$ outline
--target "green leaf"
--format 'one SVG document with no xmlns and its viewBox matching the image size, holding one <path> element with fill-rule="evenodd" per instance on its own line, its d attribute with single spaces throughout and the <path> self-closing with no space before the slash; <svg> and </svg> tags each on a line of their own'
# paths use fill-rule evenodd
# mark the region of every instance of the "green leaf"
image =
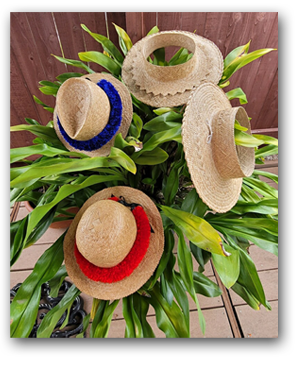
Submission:
<svg viewBox="0 0 300 365">
<path fill-rule="evenodd" d="M 257 134 L 254 134 L 254 136 L 257 140 L 258 139 L 262 141 L 262 144 L 272 145 L 274 146 L 278 146 L 278 139 L 275 138 L 270 136 Z"/>
<path fill-rule="evenodd" d="M 181 230 L 176 227 L 175 226 L 175 230 L 178 236 L 178 247 L 177 251 L 179 271 L 184 284 L 187 290 L 194 301 L 196 305 L 198 311 L 199 323 L 203 334 L 205 334 L 206 323 L 198 301 L 194 286 L 193 277 L 193 269 L 192 256 L 190 251 L 185 241 Z"/>
<path fill-rule="evenodd" d="M 272 155 L 274 155 L 278 154 L 278 148 L 277 146 L 270 145 L 262 147 L 255 151 L 255 157 L 256 159 Z"/>
<path fill-rule="evenodd" d="M 121 66 L 123 62 L 124 58 L 116 46 L 109 39 L 102 35 L 95 33 L 91 32 L 84 24 L 81 24 L 81 27 L 98 42 L 102 45 L 104 51 L 106 52 L 116 60 L 119 64 Z"/>
<path fill-rule="evenodd" d="M 63 261 L 63 245 L 64 233 L 55 243 L 46 250 L 36 263 L 32 272 L 25 280 L 19 289 L 11 304 L 10 310 L 11 322 L 10 331 L 11 329 L 11 337 L 19 338 L 28 337 L 32 329 L 36 319 L 41 295 L 41 285 L 52 278 L 56 273 L 60 267 Z"/>
<path fill-rule="evenodd" d="M 168 153 L 159 147 L 155 147 L 152 151 L 147 151 L 145 152 L 141 155 L 137 157 L 133 157 L 134 162 L 139 165 L 157 165 L 166 161 L 169 157 Z"/>
<path fill-rule="evenodd" d="M 193 272 L 193 279 L 195 291 L 197 293 L 203 295 L 207 297 L 215 297 L 219 296 L 223 293 L 222 292 L 218 285 L 216 284 L 211 280 L 203 274 L 198 272 Z"/>
<path fill-rule="evenodd" d="M 156 321 L 159 329 L 161 329 L 165 334 L 167 338 L 189 338 L 189 332 L 185 320 L 181 311 L 177 304 L 173 301 L 171 305 L 169 305 L 165 298 L 161 294 L 159 289 L 159 284 L 157 283 L 150 292 L 151 298 L 146 298 L 155 309 Z"/>
<path fill-rule="evenodd" d="M 200 198 L 195 188 L 193 188 L 186 196 L 182 204 L 181 209 L 186 212 L 190 213 L 197 216 L 201 218 L 203 218 L 208 208 Z"/>
<path fill-rule="evenodd" d="M 85 64 L 82 62 L 78 60 L 66 59 L 66 58 L 54 55 L 51 56 L 53 56 L 58 60 L 63 63 L 75 67 L 83 69 L 89 73 L 94 73 L 94 71 Z"/>
<path fill-rule="evenodd" d="M 41 322 L 38 328 L 37 333 L 37 338 L 50 338 L 50 337 L 58 322 L 66 310 L 68 310 L 72 305 L 74 301 L 80 294 L 80 290 L 76 288 L 74 284 L 73 284 L 57 305 L 52 308 L 45 316 Z"/>
<path fill-rule="evenodd" d="M 254 170 L 253 173 L 253 175 L 258 176 L 263 176 L 268 178 L 272 180 L 278 184 L 278 175 L 271 173 L 267 171 L 259 170 Z"/>
<path fill-rule="evenodd" d="M 230 288 L 243 299 L 244 299 L 247 304 L 252 308 L 255 310 L 259 310 L 260 309 L 259 304 L 260 306 L 260 303 L 245 287 L 237 282 Z"/>
<path fill-rule="evenodd" d="M 52 147 L 44 143 L 43 144 L 33 145 L 28 146 L 26 147 L 14 148 L 10 149 L 10 163 L 12 163 L 16 162 L 20 160 L 36 154 L 45 156 L 49 157 L 53 157 L 58 155 L 67 156 L 87 158 L 88 156 L 82 153 L 74 152 L 67 151 Z"/>
<path fill-rule="evenodd" d="M 266 299 L 264 291 L 258 274 L 254 263 L 250 256 L 243 250 L 239 248 L 229 236 L 226 236 L 226 238 L 230 243 L 233 246 L 239 251 L 240 259 L 240 274 L 238 278 L 238 283 L 248 289 L 246 290 L 251 293 L 257 301 L 258 301 L 263 305 L 269 310 L 271 309 L 269 304 Z"/>
<path fill-rule="evenodd" d="M 231 100 L 237 98 L 238 98 L 241 105 L 249 103 L 248 102 L 246 95 L 241 88 L 235 88 L 235 89 L 228 91 L 226 94 L 229 100 Z"/>
<path fill-rule="evenodd" d="M 78 53 L 79 58 L 83 61 L 96 63 L 100 65 L 106 69 L 111 73 L 116 76 L 120 76 L 121 72 L 121 68 L 119 64 L 111 58 L 100 52 L 94 51 L 88 51 L 86 52 L 82 52 Z"/>
<path fill-rule="evenodd" d="M 250 42 L 251 42 L 250 40 L 247 44 L 240 46 L 231 51 L 226 57 L 224 61 L 224 68 L 226 68 L 238 58 L 242 56 L 243 54 L 247 54 L 250 46 Z"/>
<path fill-rule="evenodd" d="M 182 115 L 175 112 L 171 110 L 156 117 L 152 119 L 144 125 L 143 129 L 153 132 L 159 132 L 174 128 L 175 127 L 179 128 L 181 125 L 182 117 Z"/>
<path fill-rule="evenodd" d="M 155 25 L 147 34 L 148 35 L 154 34 L 159 32 L 159 28 Z"/>
<path fill-rule="evenodd" d="M 278 199 L 264 199 L 258 202 L 252 202 L 239 200 L 237 203 L 231 210 L 233 212 L 240 215 L 243 215 L 247 213 L 256 213 L 263 214 L 278 215 Z"/>
<path fill-rule="evenodd" d="M 115 181 L 116 177 L 113 175 L 101 176 L 95 175 L 84 178 L 81 183 L 75 184 L 70 185 L 70 184 L 65 185 L 61 187 L 53 199 L 53 200 L 43 205 L 36 207 L 31 213 L 29 217 L 27 228 L 26 236 L 23 242 L 26 242 L 29 236 L 32 231 L 46 214 L 49 210 L 55 206 L 64 199 L 74 193 L 89 186 L 97 184 L 108 181 Z"/>
<path fill-rule="evenodd" d="M 125 338 L 134 338 L 136 337 L 134 325 L 132 316 L 131 309 L 128 297 L 124 297 L 122 300 L 123 316 L 125 320 Z"/>
<path fill-rule="evenodd" d="M 223 75 L 221 79 L 220 83 L 223 83 L 227 81 L 237 70 L 241 68 L 260 57 L 276 49 L 262 49 L 254 51 L 250 53 L 246 53 L 242 51 L 242 49 L 241 48 L 242 53 L 240 53 L 224 67 Z"/>
<path fill-rule="evenodd" d="M 174 222 L 176 226 L 180 228 L 187 238 L 197 246 L 205 250 L 221 255 L 229 255 L 224 249 L 222 245 L 222 241 L 217 231 L 205 220 L 192 214 L 165 206 L 160 206 L 160 207 L 164 214 Z"/>
<path fill-rule="evenodd" d="M 128 155 L 118 148 L 112 147 L 111 149 L 110 156 L 109 154 L 108 158 L 112 159 L 116 162 L 121 166 L 133 174 L 136 174 L 136 166 L 134 162 Z"/>
<path fill-rule="evenodd" d="M 134 162 L 123 152 L 115 148 L 111 148 L 111 156 L 105 157 L 99 156 L 81 160 L 64 158 L 41 161 L 35 164 L 29 166 L 18 168 L 11 168 L 11 187 L 24 187 L 23 183 L 30 182 L 35 179 L 38 179 L 45 176 L 90 170 L 102 167 L 116 167 L 121 166 L 129 170 L 130 172 L 135 173 L 136 169 Z"/>
<path fill-rule="evenodd" d="M 114 23 L 113 24 L 119 37 L 119 43 L 120 47 L 124 54 L 125 56 L 127 53 L 131 48 L 133 44 L 130 38 L 124 29 L 123 29 Z"/>
<path fill-rule="evenodd" d="M 173 140 L 179 142 L 181 142 L 181 125 L 178 125 L 180 126 L 168 130 L 157 133 L 153 135 L 144 144 L 143 148 L 140 152 L 136 152 L 132 157 L 136 159 L 138 157 L 144 153 L 145 152 L 154 150 L 156 147 L 163 143 L 168 142 Z"/>
<path fill-rule="evenodd" d="M 34 95 L 33 94 L 33 98 L 36 103 L 43 106 L 44 109 L 52 113 L 54 112 L 54 108 L 51 107 L 45 104 L 38 98 Z"/>
<path fill-rule="evenodd" d="M 20 131 L 28 131 L 41 138 L 46 141 L 48 141 L 55 144 L 61 144 L 53 128 L 40 125 L 29 125 L 21 124 L 19 125 L 11 126 L 10 129 L 11 132 Z"/>
<path fill-rule="evenodd" d="M 65 265 L 62 265 L 54 276 L 48 283 L 50 288 L 50 292 L 49 295 L 54 298 L 55 298 L 58 296 L 59 290 L 61 286 L 63 281 L 68 275 Z"/>
<path fill-rule="evenodd" d="M 102 312 L 101 319 L 96 316 L 93 322 L 93 325 L 95 321 L 96 323 L 95 329 L 94 331 L 93 338 L 107 338 L 113 314 L 119 302 L 119 300 L 114 300 L 108 305 L 109 302 L 107 300 L 104 309 Z"/>
<path fill-rule="evenodd" d="M 25 120 L 28 124 L 33 125 L 39 125 L 41 124 L 37 121 L 33 119 L 29 118 L 25 118 Z"/>
<path fill-rule="evenodd" d="M 226 251 L 230 253 L 231 255 L 227 257 L 222 256 L 218 255 L 212 254 L 212 260 L 215 268 L 224 286 L 228 289 L 237 281 L 240 271 L 240 266 L 239 251 L 236 250 L 228 245 L 224 244 Z"/>
<path fill-rule="evenodd" d="M 246 147 L 250 147 L 248 148 L 260 146 L 263 142 L 261 140 L 257 139 L 252 135 L 240 130 L 236 129 L 234 131 L 234 135 L 235 143 L 236 145 L 240 145 Z"/>
<path fill-rule="evenodd" d="M 61 74 L 57 76 L 56 75 L 56 79 L 60 81 L 62 83 L 69 79 L 69 78 L 78 77 L 84 76 L 83 75 L 82 73 L 68 72 L 66 73 Z"/>
<path fill-rule="evenodd" d="M 274 188 L 267 183 L 258 179 L 250 177 L 243 179 L 243 183 L 250 187 L 262 195 L 267 198 L 278 198 L 278 190 Z"/>
<path fill-rule="evenodd" d="M 133 113 L 133 118 L 132 122 L 130 126 L 130 133 L 133 137 L 138 138 L 140 138 L 141 133 L 143 126 L 143 122 L 139 115 L 135 113 Z"/>
<path fill-rule="evenodd" d="M 263 249 L 276 255 L 278 255 L 278 222 L 270 218 L 246 218 L 244 217 L 240 219 L 227 219 L 220 217 L 209 219 L 210 224 L 216 229 L 220 232 L 224 234 L 247 239 L 255 244 L 259 247 Z"/>
<path fill-rule="evenodd" d="M 83 319 L 83 325 L 82 332 L 80 334 L 76 335 L 76 338 L 84 338 L 84 335 L 89 325 L 90 318 L 90 314 L 86 315 Z"/>
</svg>

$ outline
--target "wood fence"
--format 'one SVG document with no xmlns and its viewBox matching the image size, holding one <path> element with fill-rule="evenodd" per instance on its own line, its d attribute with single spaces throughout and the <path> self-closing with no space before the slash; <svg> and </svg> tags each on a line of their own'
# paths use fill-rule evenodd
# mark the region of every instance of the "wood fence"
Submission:
<svg viewBox="0 0 300 365">
<path fill-rule="evenodd" d="M 149 12 L 145 13 L 129 12 L 117 13 L 113 12 L 99 13 L 84 12 L 80 13 L 62 12 L 49 13 L 33 12 L 11 13 L 11 31 L 10 35 L 11 47 L 11 125 L 23 123 L 25 117 L 36 119 L 44 125 L 52 119 L 52 115 L 34 102 L 32 95 L 36 96 L 48 105 L 53 107 L 55 101 L 53 97 L 42 94 L 39 90 L 39 81 L 44 80 L 54 81 L 57 75 L 66 72 L 79 70 L 58 61 L 51 55 L 65 56 L 65 58 L 78 59 L 78 52 L 93 50 L 103 51 L 101 46 L 81 28 L 80 24 L 84 24 L 92 31 L 109 37 L 114 43 L 118 45 L 118 38 L 112 22 L 126 30 L 134 43 L 146 35 L 153 26 L 157 25 L 160 30 L 182 30 L 194 32 L 212 40 L 220 49 L 224 57 L 233 49 L 251 40 L 250 51 L 263 48 L 278 48 L 278 13 L 272 12 L 261 13 L 253 12 L 213 12 L 209 13 L 193 12 Z M 249 102 L 244 106 L 251 118 L 252 129 L 257 130 L 269 135 L 278 136 L 278 51 L 268 54 L 248 65 L 232 76 L 230 85 L 225 91 L 238 87 L 242 88 L 246 94 Z M 11 147 L 19 147 L 31 144 L 32 134 L 25 132 L 11 133 Z M 100 66 L 94 64 L 88 65 L 96 71 L 102 71 Z M 238 105 L 236 101 L 232 101 L 232 105 Z"/>
</svg>

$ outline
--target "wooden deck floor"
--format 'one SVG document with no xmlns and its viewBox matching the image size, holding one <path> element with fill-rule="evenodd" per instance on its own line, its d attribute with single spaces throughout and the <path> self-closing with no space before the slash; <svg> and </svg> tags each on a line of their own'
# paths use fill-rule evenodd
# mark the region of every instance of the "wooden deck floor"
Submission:
<svg viewBox="0 0 300 365">
<path fill-rule="evenodd" d="M 206 322 L 206 338 L 273 338 L 278 336 L 278 261 L 277 257 L 260 249 L 253 245 L 250 248 L 250 254 L 255 263 L 266 294 L 266 297 L 272 307 L 272 311 L 266 311 L 263 307 L 258 311 L 251 309 L 243 300 L 230 290 L 223 289 L 223 296 L 215 298 L 208 298 L 199 295 L 199 302 L 202 309 Z M 49 229 L 38 242 L 24 251 L 15 265 L 11 268 L 10 281 L 10 287 L 24 281 L 26 277 L 30 274 L 37 260 L 48 247 L 62 234 L 64 230 L 58 229 Z M 114 313 L 112 322 L 109 333 L 109 337 L 114 338 L 124 337 L 125 323 L 122 313 L 122 308 L 120 303 Z M 197 310 L 193 301 L 191 299 L 190 304 L 191 330 L 191 337 L 196 338 L 203 337 L 199 326 Z M 150 308 L 148 314 L 148 320 L 154 331 L 156 337 L 164 337 L 164 333 L 157 328 L 156 324 L 154 310 Z M 14 220 L 19 220 L 28 214 L 25 206 L 21 203 L 17 210 L 12 211 Z M 210 261 L 206 266 L 205 274 L 213 281 L 218 282 L 219 279 L 215 273 Z M 89 313 L 92 305 L 92 298 L 84 294 L 81 294 L 84 300 L 84 309 Z M 263 168 L 270 172 L 278 173 L 277 161 L 271 161 Z M 272 186 L 277 187 L 276 183 L 270 183 Z M 195 270 L 197 269 L 195 262 Z"/>
</svg>

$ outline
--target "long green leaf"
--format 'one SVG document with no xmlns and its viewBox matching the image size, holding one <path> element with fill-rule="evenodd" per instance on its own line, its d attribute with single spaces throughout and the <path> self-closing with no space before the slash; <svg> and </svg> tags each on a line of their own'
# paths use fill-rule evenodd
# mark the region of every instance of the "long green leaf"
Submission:
<svg viewBox="0 0 300 365">
<path fill-rule="evenodd" d="M 130 38 L 124 29 L 123 29 L 114 23 L 113 24 L 119 37 L 119 43 L 120 47 L 124 54 L 125 56 L 127 53 L 131 48 L 133 44 Z"/>
<path fill-rule="evenodd" d="M 113 300 L 108 306 L 108 300 L 102 314 L 102 317 L 100 321 L 97 321 L 97 324 L 94 333 L 93 337 L 96 338 L 107 338 L 110 327 L 112 318 L 114 311 L 117 306 L 119 302 L 119 300 Z"/>
<path fill-rule="evenodd" d="M 88 157 L 88 156 L 82 153 L 76 152 L 71 152 L 66 150 L 62 150 L 57 148 L 52 147 L 46 144 L 36 144 L 38 145 L 33 145 L 25 147 L 16 148 L 10 149 L 10 163 L 13 163 L 30 156 L 36 154 L 45 156 L 50 157 L 54 157 L 58 155 L 86 158 Z"/>
<path fill-rule="evenodd" d="M 205 213 L 206 212 L 208 208 L 200 198 L 195 188 L 193 188 L 186 196 L 182 204 L 181 209 L 185 211 L 186 212 L 193 214 L 201 218 L 203 218 Z"/>
<path fill-rule="evenodd" d="M 50 127 L 38 125 L 31 125 L 21 124 L 19 125 L 11 126 L 10 129 L 11 132 L 20 131 L 28 131 L 46 141 L 56 144 L 61 144 L 56 134 L 54 129 Z"/>
<path fill-rule="evenodd" d="M 175 228 L 178 238 L 178 249 L 177 253 L 178 257 L 178 263 L 179 271 L 185 286 L 187 290 L 196 304 L 199 320 L 201 330 L 204 335 L 205 333 L 206 323 L 198 301 L 194 286 L 193 277 L 193 269 L 192 256 L 190 251 L 184 239 L 182 232 L 176 226 Z"/>
<path fill-rule="evenodd" d="M 54 55 L 53 55 L 56 59 L 65 64 L 70 65 L 74 67 L 80 68 L 83 69 L 89 73 L 94 73 L 94 71 L 92 69 L 82 62 L 78 60 L 66 59 L 66 58 Z"/>
<path fill-rule="evenodd" d="M 223 75 L 221 79 L 221 83 L 225 83 L 237 70 L 241 68 L 260 57 L 276 49 L 259 49 L 261 50 L 257 50 L 250 53 L 244 53 L 240 54 L 234 59 L 224 68 Z"/>
<path fill-rule="evenodd" d="M 205 220 L 192 214 L 165 206 L 160 206 L 164 214 L 174 222 L 176 226 L 178 226 L 189 240 L 199 247 L 210 252 L 213 252 L 220 255 L 226 255 L 228 254 L 224 249 L 222 245 L 222 241 L 217 231 Z"/>
<path fill-rule="evenodd" d="M 216 284 L 211 280 L 203 274 L 198 272 L 193 272 L 193 276 L 194 286 L 196 293 L 203 295 L 207 297 L 215 297 L 219 296 L 223 293 L 222 292 L 218 285 Z"/>
<path fill-rule="evenodd" d="M 121 68 L 119 64 L 111 58 L 100 52 L 94 51 L 88 51 L 86 52 L 82 52 L 78 53 L 79 58 L 83 61 L 96 63 L 100 65 L 106 69 L 111 73 L 116 76 L 119 76 L 121 73 Z"/>
<path fill-rule="evenodd" d="M 116 60 L 119 64 L 121 66 L 123 62 L 124 58 L 116 46 L 109 39 L 102 35 L 95 33 L 91 32 L 87 27 L 86 25 L 82 24 L 81 25 L 82 29 L 83 29 L 98 42 L 102 45 L 104 51 L 106 52 Z"/>
<path fill-rule="evenodd" d="M 226 68 L 234 61 L 238 58 L 242 56 L 243 54 L 247 54 L 249 50 L 251 40 L 247 44 L 240 46 L 231 51 L 225 58 L 224 63 L 224 68 Z"/>
<path fill-rule="evenodd" d="M 52 201 L 46 204 L 36 207 L 31 213 L 29 217 L 26 236 L 24 240 L 25 243 L 33 229 L 40 221 L 43 217 L 49 210 L 60 202 L 68 196 L 89 186 L 109 181 L 115 181 L 115 176 L 111 175 L 103 176 L 94 175 L 86 178 L 80 183 L 71 185 L 69 184 L 62 186 Z"/>
<path fill-rule="evenodd" d="M 180 309 L 177 304 L 173 301 L 171 305 L 169 305 L 165 298 L 160 294 L 158 282 L 149 293 L 151 296 L 151 298 L 147 298 L 152 306 L 154 307 L 156 316 L 156 321 L 158 326 L 165 334 L 167 338 L 185 338 L 189 337 L 189 332 L 184 318 Z"/>
<path fill-rule="evenodd" d="M 19 289 L 11 304 L 10 312 L 11 320 L 11 337 L 15 337 L 19 338 L 28 337 L 33 327 L 37 316 L 41 293 L 41 285 L 52 278 L 60 267 L 63 261 L 63 245 L 64 233 L 55 243 L 46 250 L 36 263 L 32 272 L 23 283 Z"/>
<path fill-rule="evenodd" d="M 62 316 L 64 312 L 70 308 L 76 298 L 80 294 L 80 290 L 75 287 L 73 284 L 68 290 L 59 303 L 50 310 L 46 315 L 41 322 L 37 332 L 37 338 L 50 338 L 51 335 L 57 324 L 57 323 Z"/>
<path fill-rule="evenodd" d="M 258 176 L 257 175 L 266 177 L 272 180 L 278 184 L 278 175 L 271 173 L 267 171 L 259 170 L 254 170 L 253 172 L 253 176 L 254 175 Z"/>
<path fill-rule="evenodd" d="M 230 243 L 233 246 L 239 251 L 240 259 L 240 274 L 238 278 L 238 283 L 245 287 L 256 299 L 258 301 L 263 305 L 269 310 L 271 309 L 269 304 L 266 299 L 264 291 L 258 274 L 254 263 L 250 256 L 243 250 L 239 248 L 229 236 L 226 236 L 226 238 Z"/>
</svg>

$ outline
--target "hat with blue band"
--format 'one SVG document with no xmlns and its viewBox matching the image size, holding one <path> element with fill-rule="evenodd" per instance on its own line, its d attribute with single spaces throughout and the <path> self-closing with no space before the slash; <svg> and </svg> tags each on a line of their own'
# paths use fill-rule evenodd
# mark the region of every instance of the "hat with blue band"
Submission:
<svg viewBox="0 0 300 365">
<path fill-rule="evenodd" d="M 108 156 L 113 145 L 116 134 L 121 133 L 124 139 L 126 137 L 132 118 L 132 106 L 130 94 L 125 85 L 111 75 L 98 73 L 94 73 L 77 78 L 69 78 L 60 88 L 57 95 L 56 106 L 54 112 L 54 127 L 59 138 L 68 150 L 73 151 L 82 152 L 90 156 Z"/>
</svg>

